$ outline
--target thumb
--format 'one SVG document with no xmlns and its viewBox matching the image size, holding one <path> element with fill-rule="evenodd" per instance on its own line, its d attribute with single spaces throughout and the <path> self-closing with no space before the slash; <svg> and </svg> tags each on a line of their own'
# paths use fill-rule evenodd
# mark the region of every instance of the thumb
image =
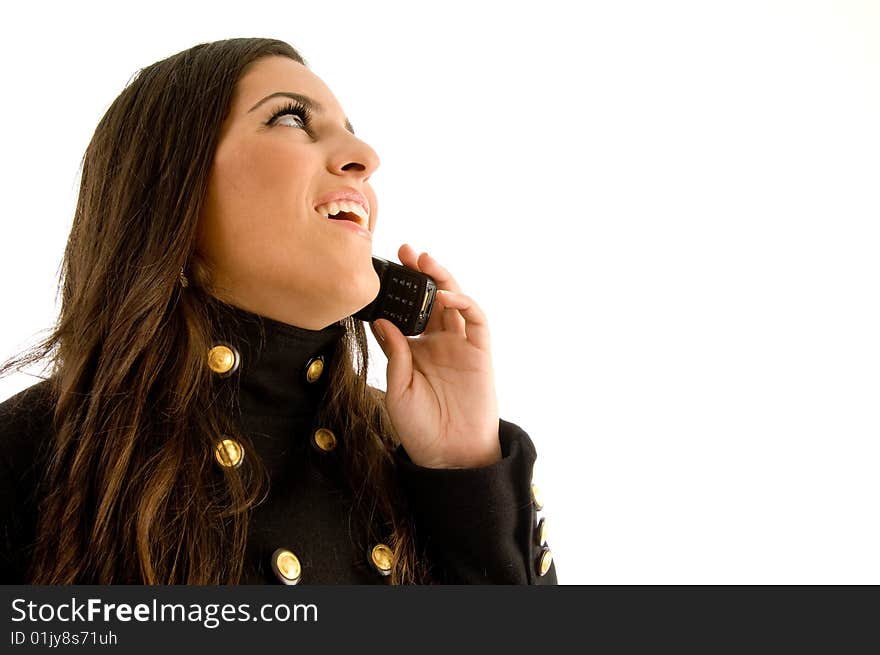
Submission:
<svg viewBox="0 0 880 655">
<path fill-rule="evenodd" d="M 410 385 L 412 378 L 412 356 L 407 337 L 391 322 L 385 319 L 377 319 L 371 323 L 371 327 L 377 340 L 388 359 L 388 363 L 386 375 L 387 393 L 399 398 Z"/>
</svg>

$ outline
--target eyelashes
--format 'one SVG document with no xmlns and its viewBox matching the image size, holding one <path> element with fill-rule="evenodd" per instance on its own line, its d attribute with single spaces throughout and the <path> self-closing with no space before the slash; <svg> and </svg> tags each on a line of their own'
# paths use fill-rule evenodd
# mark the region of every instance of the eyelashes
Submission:
<svg viewBox="0 0 880 655">
<path fill-rule="evenodd" d="M 271 117 L 267 123 L 269 125 L 273 125 L 280 116 L 288 114 L 298 116 L 306 128 L 310 123 L 312 118 L 312 114 L 308 107 L 307 107 L 298 101 L 289 102 L 277 110 Z"/>
</svg>

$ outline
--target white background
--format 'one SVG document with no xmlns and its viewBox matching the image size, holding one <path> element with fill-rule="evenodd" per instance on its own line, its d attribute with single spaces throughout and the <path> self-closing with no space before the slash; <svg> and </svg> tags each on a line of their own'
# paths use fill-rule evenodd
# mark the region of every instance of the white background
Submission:
<svg viewBox="0 0 880 655">
<path fill-rule="evenodd" d="M 878 310 L 880 190 L 880 2 L 653 2 L 240 2 L 52 3 L 6 11 L 0 50 L 4 89 L 0 112 L 3 193 L 1 358 L 7 358 L 55 321 L 57 272 L 76 202 L 80 160 L 97 122 L 137 69 L 200 42 L 243 36 L 277 37 L 298 48 L 343 105 L 359 136 L 375 148 L 383 162 L 372 179 L 382 205 L 373 253 L 393 259 L 403 241 L 436 256 L 489 315 L 501 416 L 525 428 L 539 451 L 533 475 L 543 494 L 559 581 L 564 584 L 697 583 L 880 583 L 878 512 L 880 448 L 880 314 Z M 0 382 L 0 399 L 31 385 L 36 379 L 18 374 Z M 384 388 L 385 357 L 373 341 L 372 382 Z"/>
</svg>

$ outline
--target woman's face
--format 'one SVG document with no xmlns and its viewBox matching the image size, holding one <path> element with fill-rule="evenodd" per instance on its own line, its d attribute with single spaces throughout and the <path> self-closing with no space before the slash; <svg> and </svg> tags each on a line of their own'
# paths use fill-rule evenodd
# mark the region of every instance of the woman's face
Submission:
<svg viewBox="0 0 880 655">
<path fill-rule="evenodd" d="M 380 162 L 374 150 L 347 129 L 348 121 L 338 101 L 324 83 L 306 67 L 286 57 L 274 56 L 257 60 L 237 84 L 229 115 L 224 122 L 210 176 L 207 197 L 200 216 L 197 251 L 210 265 L 217 296 L 228 303 L 283 322 L 308 329 L 321 329 L 354 313 L 371 302 L 379 291 L 379 280 L 372 265 L 372 232 L 376 225 L 377 199 L 368 181 Z M 369 237 L 357 232 L 349 221 L 328 219 L 315 208 L 326 195 L 345 190 L 360 192 L 368 204 Z M 277 111 L 297 101 L 288 97 L 263 98 L 277 92 L 291 92 L 305 96 L 320 107 L 306 123 L 302 117 L 288 113 L 272 118 Z"/>
</svg>

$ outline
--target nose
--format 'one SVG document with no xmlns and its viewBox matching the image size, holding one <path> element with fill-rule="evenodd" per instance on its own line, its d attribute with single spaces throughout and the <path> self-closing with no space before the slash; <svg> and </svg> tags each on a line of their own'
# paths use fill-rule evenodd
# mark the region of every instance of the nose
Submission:
<svg viewBox="0 0 880 655">
<path fill-rule="evenodd" d="M 379 165 L 380 161 L 378 156 L 371 146 L 360 139 L 349 134 L 349 138 L 344 142 L 330 158 L 328 166 L 331 172 L 335 174 L 356 173 L 365 180 L 369 178 Z"/>
</svg>

